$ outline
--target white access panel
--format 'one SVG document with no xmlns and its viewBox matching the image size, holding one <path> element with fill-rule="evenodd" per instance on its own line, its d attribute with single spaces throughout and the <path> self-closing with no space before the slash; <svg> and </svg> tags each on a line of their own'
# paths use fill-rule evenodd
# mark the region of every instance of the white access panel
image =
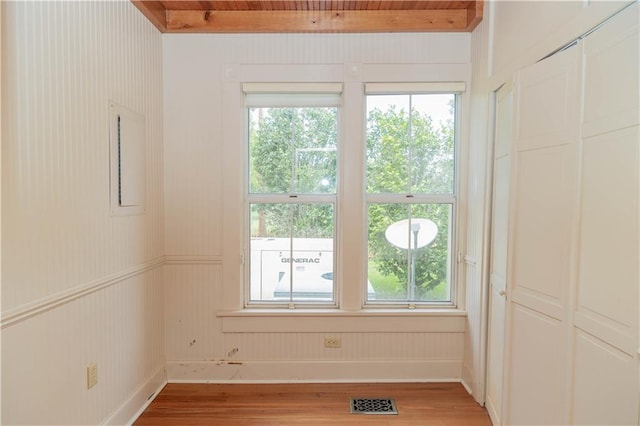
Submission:
<svg viewBox="0 0 640 426">
<path fill-rule="evenodd" d="M 113 214 L 137 214 L 144 212 L 145 189 L 146 185 L 145 132 L 145 117 L 141 114 L 114 102 L 110 102 L 110 141 L 111 183 L 111 209 Z"/>
</svg>

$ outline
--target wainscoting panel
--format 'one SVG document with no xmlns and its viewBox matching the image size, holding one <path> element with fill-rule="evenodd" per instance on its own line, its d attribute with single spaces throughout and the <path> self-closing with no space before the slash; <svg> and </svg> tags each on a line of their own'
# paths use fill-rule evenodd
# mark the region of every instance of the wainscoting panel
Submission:
<svg viewBox="0 0 640 426">
<path fill-rule="evenodd" d="M 6 327 L 2 331 L 2 424 L 101 424 L 120 410 L 139 388 L 151 381 L 158 387 L 158 371 L 164 379 L 164 351 L 162 266 L 127 279 L 90 294 Z M 86 368 L 91 363 L 97 363 L 98 384 L 88 390 Z"/>
</svg>

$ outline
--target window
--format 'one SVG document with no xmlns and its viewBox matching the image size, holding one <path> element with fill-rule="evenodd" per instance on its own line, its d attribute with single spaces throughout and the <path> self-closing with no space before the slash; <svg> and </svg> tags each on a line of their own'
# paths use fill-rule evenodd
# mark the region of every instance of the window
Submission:
<svg viewBox="0 0 640 426">
<path fill-rule="evenodd" d="M 364 307 L 405 308 L 455 305 L 454 279 L 455 237 L 457 208 L 456 159 L 456 110 L 459 92 L 465 89 L 463 84 L 365 84 L 365 91 L 341 93 L 341 86 L 330 83 L 308 84 L 263 83 L 243 85 L 246 125 L 244 202 L 245 256 L 244 270 L 245 282 L 244 303 L 246 307 L 296 308 L 301 307 L 337 307 L 352 310 Z M 342 102 L 352 107 L 348 111 L 339 109 Z M 353 105 L 362 106 L 359 112 Z"/>
<path fill-rule="evenodd" d="M 437 302 L 448 303 L 452 302 L 452 254 L 454 222 L 456 204 L 455 189 L 455 116 L 456 94 L 370 93 L 368 89 L 367 99 L 366 162 L 366 195 L 368 232 L 367 239 L 367 269 L 368 281 L 375 291 L 375 300 L 367 296 L 367 303 L 407 304 L 432 303 Z"/>
<path fill-rule="evenodd" d="M 249 275 L 246 303 L 250 305 L 287 306 L 336 305 L 334 272 L 335 258 L 337 165 L 338 161 L 338 108 L 339 96 L 322 93 L 299 93 L 287 94 L 249 93 L 244 97 L 247 110 L 248 169 L 247 190 L 247 220 L 249 232 Z"/>
</svg>

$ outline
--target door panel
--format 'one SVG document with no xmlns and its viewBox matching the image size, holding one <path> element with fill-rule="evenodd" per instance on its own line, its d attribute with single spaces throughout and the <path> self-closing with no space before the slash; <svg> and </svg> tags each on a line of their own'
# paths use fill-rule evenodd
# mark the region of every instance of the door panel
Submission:
<svg viewBox="0 0 640 426">
<path fill-rule="evenodd" d="M 572 47 L 515 74 L 514 105 L 516 127 L 511 175 L 512 183 L 510 192 L 509 265 L 508 277 L 510 289 L 507 311 L 507 365 L 505 383 L 505 424 L 566 424 L 566 413 L 568 366 L 568 356 L 570 345 L 568 320 L 570 287 L 574 277 L 571 270 L 577 183 L 577 164 L 580 100 L 578 96 L 580 49 Z"/>
<path fill-rule="evenodd" d="M 518 191 L 516 196 L 513 232 L 514 298 L 519 299 L 520 293 L 531 298 L 538 298 L 542 302 L 550 305 L 546 313 L 561 319 L 557 308 L 564 306 L 563 294 L 568 280 L 570 251 L 573 195 L 575 191 L 576 144 L 518 152 L 516 178 Z"/>
<path fill-rule="evenodd" d="M 577 265 L 578 275 L 573 330 L 575 338 L 575 350 L 571 407 L 573 424 L 637 425 L 640 401 L 639 360 L 640 237 L 640 125 L 639 67 L 640 61 L 639 27 L 640 5 L 636 3 L 584 39 L 584 116 L 582 126 L 582 157 L 580 211 Z"/>
<path fill-rule="evenodd" d="M 588 334 L 576 328 L 576 342 L 574 370 L 574 391 L 572 404 L 573 424 L 584 425 L 630 425 L 636 423 L 638 414 L 637 408 L 638 400 L 638 379 L 637 374 L 630 374 L 636 367 L 636 360 L 613 346 Z"/>
<path fill-rule="evenodd" d="M 510 188 L 508 271 L 507 278 L 509 293 L 506 307 L 503 424 L 638 424 L 640 404 L 639 360 L 640 324 L 640 105 L 639 87 L 640 55 L 639 30 L 640 4 L 636 2 L 572 47 L 518 72 L 514 78 L 515 135 Z"/>
<path fill-rule="evenodd" d="M 584 142 L 583 159 L 579 273 L 578 309 L 597 313 L 605 319 L 627 329 L 632 329 L 637 319 L 636 311 L 639 278 L 637 261 L 639 257 L 638 242 L 638 198 L 630 195 L 638 192 L 638 175 L 639 135 L 637 126 L 588 138 Z"/>
<path fill-rule="evenodd" d="M 507 262 L 508 224 L 508 210 L 511 151 L 512 140 L 513 100 L 511 83 L 507 83 L 496 93 L 496 109 L 493 190 L 492 217 L 491 226 L 492 231 L 491 244 L 490 283 L 488 333 L 487 380 L 486 406 L 494 425 L 501 425 L 503 392 L 502 391 L 504 354 L 504 339 Z"/>
<path fill-rule="evenodd" d="M 564 391 L 565 369 L 564 360 L 567 354 L 565 335 L 562 322 L 519 304 L 513 302 L 511 313 L 512 327 L 514 331 L 510 338 L 512 359 L 511 367 L 508 416 L 505 423 L 509 425 L 560 425 L 567 423 L 563 421 L 565 402 Z"/>
<path fill-rule="evenodd" d="M 545 60 L 519 71 L 516 76 L 517 84 L 515 88 L 517 101 L 516 106 L 516 141 L 518 151 L 556 146 L 575 142 L 578 130 L 577 125 L 580 110 L 576 106 L 579 86 L 576 79 L 578 62 L 577 47 L 572 47 Z"/>
</svg>

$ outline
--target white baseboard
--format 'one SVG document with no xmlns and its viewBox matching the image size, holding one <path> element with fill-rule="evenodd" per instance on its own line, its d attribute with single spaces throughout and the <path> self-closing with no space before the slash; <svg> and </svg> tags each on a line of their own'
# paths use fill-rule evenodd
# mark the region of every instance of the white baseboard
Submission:
<svg viewBox="0 0 640 426">
<path fill-rule="evenodd" d="M 462 366 L 462 372 L 461 381 L 469 393 L 473 395 L 473 387 L 474 379 L 473 372 L 469 365 L 465 363 Z"/>
<path fill-rule="evenodd" d="M 130 425 L 134 422 L 153 400 L 167 383 L 165 367 L 162 366 L 151 376 L 149 380 L 142 385 L 104 424 L 107 425 Z"/>
<path fill-rule="evenodd" d="M 479 405 L 484 406 L 484 395 L 481 394 L 479 390 L 479 383 L 475 378 L 472 370 L 468 364 L 463 364 L 462 369 L 462 373 L 461 382 L 467 391 L 474 399 Z"/>
<path fill-rule="evenodd" d="M 340 382 L 455 382 L 461 381 L 462 360 L 401 360 L 365 361 L 337 361 L 255 361 L 233 362 L 221 361 L 199 362 L 187 361 L 183 362 L 173 361 L 167 363 L 167 382 L 172 383 L 279 383 L 306 382 L 310 383 L 327 382 L 335 383 Z"/>
<path fill-rule="evenodd" d="M 473 395 L 473 391 L 472 390 L 466 382 L 463 377 L 461 381 L 461 383 L 467 392 L 471 395 Z"/>
</svg>

